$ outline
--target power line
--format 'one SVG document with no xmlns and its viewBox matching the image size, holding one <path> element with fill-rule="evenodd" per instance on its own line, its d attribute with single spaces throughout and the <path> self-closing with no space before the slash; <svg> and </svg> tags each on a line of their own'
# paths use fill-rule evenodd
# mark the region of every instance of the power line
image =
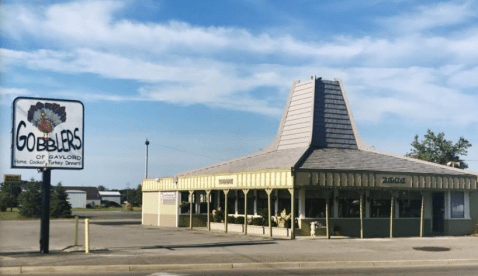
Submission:
<svg viewBox="0 0 478 276">
<path fill-rule="evenodd" d="M 224 159 L 212 157 L 195 153 L 190 152 L 186 151 L 176 148 L 164 145 L 155 142 L 151 142 L 150 140 L 150 142 L 163 147 L 174 150 L 188 154 L 197 156 L 211 159 L 216 160 L 225 161 Z"/>
</svg>

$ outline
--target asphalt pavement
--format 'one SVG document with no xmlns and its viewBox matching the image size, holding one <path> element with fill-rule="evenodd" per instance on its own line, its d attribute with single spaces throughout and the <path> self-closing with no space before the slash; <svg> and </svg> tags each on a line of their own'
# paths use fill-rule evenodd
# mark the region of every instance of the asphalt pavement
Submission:
<svg viewBox="0 0 478 276">
<path fill-rule="evenodd" d="M 74 216 L 78 216 L 83 218 L 98 219 L 132 219 L 141 220 L 142 214 L 141 212 L 133 212 L 113 211 L 76 211 L 71 214 Z"/>
<path fill-rule="evenodd" d="M 39 254 L 39 243 L 40 221 L 0 221 L 0 273 L 37 273 L 89 271 L 91 269 L 106 271 L 159 271 L 171 269 L 255 269 L 276 267 L 280 268 L 373 267 L 431 265 L 478 265 L 478 237 L 446 237 L 363 239 L 351 239 L 343 237 L 335 237 L 329 240 L 317 237 L 299 237 L 295 240 L 216 232 L 209 232 L 204 228 L 163 228 L 143 226 L 140 219 L 117 219 L 92 218 L 90 222 L 90 254 L 84 253 L 84 220 L 80 220 L 78 245 L 74 246 L 74 220 L 52 220 L 50 224 L 50 254 Z"/>
</svg>

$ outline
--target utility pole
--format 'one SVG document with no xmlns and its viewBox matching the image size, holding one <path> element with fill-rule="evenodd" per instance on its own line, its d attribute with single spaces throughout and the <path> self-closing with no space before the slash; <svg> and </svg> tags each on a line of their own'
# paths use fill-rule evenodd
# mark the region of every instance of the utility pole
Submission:
<svg viewBox="0 0 478 276">
<path fill-rule="evenodd" d="M 145 180 L 148 176 L 148 147 L 149 143 L 148 139 L 146 139 L 145 144 L 146 147 L 145 152 Z"/>
</svg>

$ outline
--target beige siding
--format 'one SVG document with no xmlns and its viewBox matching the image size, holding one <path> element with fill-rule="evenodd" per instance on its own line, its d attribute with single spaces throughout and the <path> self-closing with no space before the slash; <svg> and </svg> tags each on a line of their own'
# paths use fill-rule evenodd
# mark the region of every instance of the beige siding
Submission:
<svg viewBox="0 0 478 276">
<path fill-rule="evenodd" d="M 143 203 L 142 207 L 143 213 L 150 214 L 158 214 L 158 192 L 147 192 L 143 193 Z"/>
<path fill-rule="evenodd" d="M 159 203 L 160 207 L 159 226 L 164 227 L 175 227 L 176 225 L 176 218 L 178 210 L 178 197 L 177 193 L 174 192 L 175 202 L 170 202 L 163 200 L 163 196 L 164 196 L 162 192 L 160 192 L 161 198 L 160 202 Z"/>
<path fill-rule="evenodd" d="M 444 189 L 467 190 L 473 190 L 477 189 L 477 184 L 476 177 L 429 175 L 403 174 L 403 176 L 407 178 L 406 185 L 390 184 L 382 185 L 382 177 L 387 174 L 370 172 L 368 173 L 357 173 L 330 171 L 313 171 L 309 172 L 297 172 L 297 185 L 301 186 L 308 185 L 316 185 L 334 187 L 391 187 L 413 189 Z M 157 181 L 153 179 L 145 179 L 143 182 L 143 192 L 148 196 L 146 192 L 157 191 L 197 190 L 238 189 L 290 188 L 293 187 L 293 180 L 290 170 L 272 170 L 268 171 L 247 172 L 232 174 L 211 175 L 184 177 L 180 177 L 177 183 L 174 183 L 172 178 L 164 178 Z M 219 179 L 232 179 L 233 183 L 221 184 L 217 183 Z M 401 175 L 393 174 L 394 177 Z"/>
<path fill-rule="evenodd" d="M 177 183 L 174 183 L 172 178 L 162 178 L 158 181 L 154 179 L 144 179 L 142 186 L 143 192 L 160 191 L 202 190 L 211 189 L 237 189 L 248 188 L 252 189 L 277 188 L 288 188 L 293 187 L 293 183 L 291 174 L 290 170 L 276 170 L 252 172 L 245 172 L 233 174 L 208 175 L 184 177 L 179 177 Z M 219 179 L 231 179 L 233 183 L 221 184 L 219 183 Z"/>
</svg>

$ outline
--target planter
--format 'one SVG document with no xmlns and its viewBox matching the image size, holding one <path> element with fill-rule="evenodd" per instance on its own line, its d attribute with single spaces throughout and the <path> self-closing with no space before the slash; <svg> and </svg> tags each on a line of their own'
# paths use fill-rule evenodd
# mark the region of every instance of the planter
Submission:
<svg viewBox="0 0 478 276">
<path fill-rule="evenodd" d="M 261 235 L 265 234 L 264 227 L 265 226 L 248 225 L 248 234 L 256 234 Z"/>
<path fill-rule="evenodd" d="M 231 232 L 243 233 L 244 225 L 242 224 L 235 224 L 232 223 L 228 224 L 228 231 Z"/>
<path fill-rule="evenodd" d="M 269 230 L 268 226 L 264 226 L 248 225 L 248 234 L 261 235 L 267 235 L 269 234 Z M 290 236 L 290 229 L 288 228 L 282 228 L 272 227 L 273 236 L 277 236 L 286 237 Z M 228 223 L 228 232 L 240 233 L 244 233 L 244 225 L 240 224 Z M 225 230 L 224 223 L 218 223 L 212 222 L 210 223 L 211 227 L 211 230 L 219 231 L 223 231 Z"/>
<path fill-rule="evenodd" d="M 224 223 L 212 222 L 210 224 L 211 230 L 222 231 L 224 231 L 225 227 L 224 229 Z"/>
</svg>

